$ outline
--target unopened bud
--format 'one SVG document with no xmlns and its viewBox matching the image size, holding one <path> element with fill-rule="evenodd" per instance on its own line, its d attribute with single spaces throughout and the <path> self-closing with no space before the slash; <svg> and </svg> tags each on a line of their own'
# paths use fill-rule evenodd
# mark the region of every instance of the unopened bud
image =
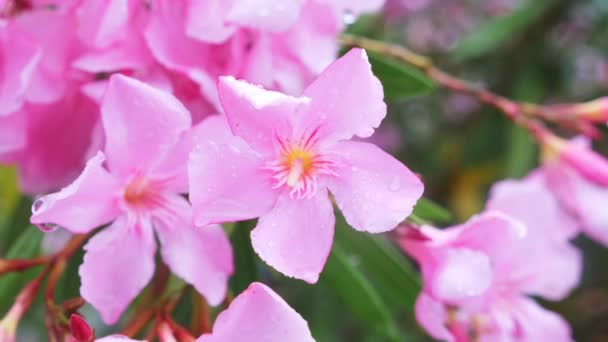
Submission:
<svg viewBox="0 0 608 342">
<path fill-rule="evenodd" d="M 89 342 L 94 341 L 95 336 L 93 330 L 86 321 L 80 316 L 76 314 L 72 314 L 70 317 L 70 331 L 73 338 L 78 342 Z"/>
<path fill-rule="evenodd" d="M 42 277 L 39 277 L 33 280 L 24 287 L 17 297 L 14 303 L 5 316 L 0 322 L 0 342 L 12 342 L 16 341 L 16 331 L 18 323 L 25 312 L 31 304 L 39 290 Z"/>
<path fill-rule="evenodd" d="M 596 122 L 604 122 L 608 121 L 608 97 L 604 97 L 591 101 L 574 105 L 571 108 L 572 113 L 577 117 Z"/>
<path fill-rule="evenodd" d="M 543 140 L 542 150 L 544 163 L 552 163 L 558 160 L 567 164 L 588 180 L 603 186 L 608 186 L 608 162 L 606 158 L 591 149 L 588 139 L 580 137 L 567 141 L 556 136 L 552 135 Z"/>
</svg>

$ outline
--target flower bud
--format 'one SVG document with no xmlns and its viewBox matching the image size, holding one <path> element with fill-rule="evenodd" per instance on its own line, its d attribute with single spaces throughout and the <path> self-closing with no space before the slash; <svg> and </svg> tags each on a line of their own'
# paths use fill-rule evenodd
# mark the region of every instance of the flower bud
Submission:
<svg viewBox="0 0 608 342">
<path fill-rule="evenodd" d="M 95 336 L 93 330 L 86 321 L 80 316 L 76 314 L 72 314 L 70 317 L 70 331 L 73 338 L 78 342 L 89 342 L 94 341 Z"/>
<path fill-rule="evenodd" d="M 595 121 L 604 122 L 608 121 L 608 97 L 603 97 L 591 101 L 574 105 L 571 108 L 572 113 L 578 118 L 582 118 L 591 121 Z"/>
<path fill-rule="evenodd" d="M 574 169 L 582 176 L 591 182 L 604 186 L 608 186 L 608 162 L 605 157 L 594 151 L 590 147 L 590 143 L 586 138 L 580 137 L 567 141 L 551 134 L 546 136 L 542 142 L 543 162 L 547 164 L 555 162 L 557 160 L 566 164 Z"/>
<path fill-rule="evenodd" d="M 0 322 L 0 342 L 12 342 L 16 341 L 16 332 L 18 323 L 25 312 L 28 309 L 36 295 L 39 289 L 42 278 L 38 277 L 26 285 L 17 297 L 14 303 L 5 316 Z"/>
</svg>

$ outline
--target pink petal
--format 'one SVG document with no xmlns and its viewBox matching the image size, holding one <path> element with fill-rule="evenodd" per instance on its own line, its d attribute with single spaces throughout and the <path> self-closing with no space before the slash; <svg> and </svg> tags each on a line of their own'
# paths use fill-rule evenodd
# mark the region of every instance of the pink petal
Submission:
<svg viewBox="0 0 608 342">
<path fill-rule="evenodd" d="M 451 333 L 446 327 L 446 323 L 448 320 L 448 312 L 442 303 L 434 299 L 423 292 L 417 297 L 415 308 L 416 319 L 421 326 L 435 339 L 445 341 L 453 341 L 454 339 Z"/>
<path fill-rule="evenodd" d="M 186 34 L 190 37 L 202 41 L 212 43 L 221 43 L 227 40 L 235 32 L 238 27 L 227 22 L 226 18 L 230 10 L 234 6 L 233 1 L 225 0 L 189 0 L 188 10 L 186 20 Z"/>
<path fill-rule="evenodd" d="M 304 126 L 309 127 L 315 127 L 321 125 L 320 133 L 335 141 L 349 139 L 354 135 L 361 137 L 370 137 L 386 115 L 386 105 L 383 101 L 384 94 L 381 83 L 373 74 L 365 51 L 360 49 L 353 49 L 345 55 L 330 65 L 304 92 L 304 96 L 312 98 L 310 107 L 306 116 Z"/>
<path fill-rule="evenodd" d="M 527 341 L 532 342 L 539 341 L 568 342 L 572 341 L 571 330 L 566 320 L 557 314 L 542 307 L 537 303 L 531 299 L 522 296 L 516 303 L 513 303 L 513 315 L 518 324 L 518 328 L 516 333 L 519 341 Z"/>
<path fill-rule="evenodd" d="M 142 340 L 135 340 L 122 335 L 111 335 L 99 339 L 95 339 L 95 342 L 125 342 L 129 341 L 134 342 L 146 342 Z"/>
<path fill-rule="evenodd" d="M 132 226 L 127 225 L 127 217 L 122 216 L 111 225 L 96 235 L 85 245 L 84 261 L 79 270 L 81 281 L 81 287 L 80 291 L 83 298 L 99 311 L 105 324 L 114 324 L 129 304 L 149 282 L 153 275 L 155 267 L 154 257 L 156 249 L 153 232 L 150 226 L 146 224 L 139 224 Z"/>
<path fill-rule="evenodd" d="M 225 144 L 221 136 L 217 144 L 210 135 L 210 140 L 202 143 L 191 152 L 189 164 L 190 198 L 194 212 L 194 221 L 197 226 L 203 226 L 213 223 L 242 220 L 258 217 L 268 212 L 276 201 L 278 194 L 278 190 L 273 188 L 271 176 L 263 170 L 264 163 L 243 141 L 236 137 L 231 137 L 232 143 Z"/>
<path fill-rule="evenodd" d="M 386 0 L 333 0 L 332 2 L 337 9 L 342 12 L 348 12 L 353 15 L 358 15 L 367 12 L 372 12 L 380 10 L 384 4 Z"/>
<path fill-rule="evenodd" d="M 375 233 L 387 231 L 392 229 L 409 216 L 416 202 L 421 196 L 423 192 L 423 185 L 419 178 L 400 162 L 374 145 L 361 142 L 340 142 L 334 148 L 334 152 L 341 162 L 342 167 L 337 171 L 338 175 L 328 181 L 328 187 L 334 196 L 339 207 L 349 224 L 356 229 Z"/>
<path fill-rule="evenodd" d="M 196 342 L 223 342 L 234 341 L 263 342 L 314 342 L 306 321 L 279 296 L 266 286 L 260 283 L 252 283 L 245 291 L 235 298 L 228 308 L 217 317 L 213 329 L 213 333 L 201 336 Z"/>
<path fill-rule="evenodd" d="M 175 196 L 168 199 L 168 208 L 172 214 L 162 213 L 156 230 L 162 246 L 161 253 L 164 261 L 175 274 L 194 286 L 198 292 L 204 295 L 207 301 L 212 305 L 219 305 L 223 300 L 227 291 L 228 279 L 233 272 L 233 262 L 231 245 L 222 228 L 218 225 L 211 225 L 200 228 L 196 228 L 191 225 L 192 211 L 188 202 L 180 196 Z"/>
<path fill-rule="evenodd" d="M 24 148 L 27 142 L 26 129 L 26 115 L 20 111 L 11 115 L 3 116 L 0 115 L 0 162 L 4 159 L 10 159 L 5 154 Z"/>
<path fill-rule="evenodd" d="M 466 248 L 453 248 L 445 251 L 439 266 L 435 271 L 431 280 L 431 284 L 424 284 L 432 287 L 432 292 L 436 297 L 446 301 L 457 301 L 471 297 L 478 296 L 488 289 L 492 282 L 493 278 L 493 273 L 491 261 L 486 254 Z"/>
<path fill-rule="evenodd" d="M 130 5 L 134 1 L 126 0 L 111 1 L 101 0 L 83 0 L 77 10 L 78 22 L 79 22 L 78 31 L 81 40 L 93 46 L 102 47 L 107 46 L 116 40 L 124 37 L 127 33 L 125 27 L 129 19 Z"/>
<path fill-rule="evenodd" d="M 488 209 L 501 211 L 521 221 L 527 226 L 529 234 L 560 242 L 566 241 L 576 235 L 578 229 L 576 220 L 562 208 L 552 192 L 548 188 L 541 171 L 536 171 L 521 181 L 507 180 L 498 183 L 493 186 L 486 206 Z"/>
<path fill-rule="evenodd" d="M 274 151 L 274 140 L 276 135 L 290 137 L 293 127 L 292 122 L 299 118 L 303 109 L 309 103 L 309 99 L 291 97 L 278 92 L 268 91 L 243 81 L 239 81 L 228 75 L 228 77 L 221 77 L 218 86 L 218 90 L 221 103 L 233 133 L 243 138 L 254 150 L 264 153 L 270 153 Z"/>
<path fill-rule="evenodd" d="M 116 199 L 120 194 L 120 184 L 103 168 L 104 154 L 99 151 L 96 156 L 89 160 L 82 173 L 73 183 L 56 193 L 41 197 L 34 204 L 32 208 L 33 213 L 30 219 L 31 223 L 43 226 L 58 225 L 74 233 L 84 233 L 109 222 L 120 214 L 120 210 Z"/>
<path fill-rule="evenodd" d="M 0 117 L 13 112 L 19 109 L 25 99 L 26 92 L 41 56 L 41 50 L 15 29 L 11 29 L 8 23 L 0 20 L 0 70 L 3 70 L 0 74 Z"/>
<path fill-rule="evenodd" d="M 316 283 L 330 252 L 333 239 L 335 219 L 332 206 L 325 191 L 318 191 L 314 197 L 307 199 L 293 199 L 287 194 L 281 195 L 272 210 L 260 218 L 256 227 L 251 234 L 252 245 L 257 254 L 269 265 L 285 275 L 306 281 L 312 284 Z"/>
<path fill-rule="evenodd" d="M 102 119 L 106 136 L 106 145 L 105 149 L 110 170 L 124 176 L 138 170 L 147 171 L 151 168 L 169 152 L 179 140 L 180 134 L 188 129 L 190 125 L 190 116 L 186 108 L 170 94 L 131 78 L 116 74 L 111 79 L 101 105 Z"/>
<path fill-rule="evenodd" d="M 286 30 L 295 24 L 299 16 L 304 0 L 279 1 L 273 0 L 238 0 L 227 16 L 227 20 L 242 26 L 251 28 L 255 30 L 279 32 Z"/>
</svg>

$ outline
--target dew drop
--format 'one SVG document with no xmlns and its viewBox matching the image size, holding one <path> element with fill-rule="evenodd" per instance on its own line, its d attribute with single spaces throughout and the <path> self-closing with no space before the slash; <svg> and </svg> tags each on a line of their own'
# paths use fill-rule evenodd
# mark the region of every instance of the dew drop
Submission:
<svg viewBox="0 0 608 342">
<path fill-rule="evenodd" d="M 397 191 L 400 189 L 401 185 L 399 177 L 394 177 L 391 182 L 389 186 L 389 190 L 393 191 Z"/>
<path fill-rule="evenodd" d="M 42 231 L 45 232 L 52 232 L 58 229 L 60 227 L 56 224 L 50 223 L 40 223 L 35 225 Z"/>
<path fill-rule="evenodd" d="M 356 18 L 355 14 L 351 11 L 345 11 L 343 15 L 343 20 L 344 24 L 349 25 L 353 24 L 356 20 Z"/>
<path fill-rule="evenodd" d="M 39 212 L 44 206 L 46 202 L 45 202 L 43 198 L 38 198 L 40 199 L 36 199 L 32 205 L 32 212 L 35 214 Z"/>
</svg>

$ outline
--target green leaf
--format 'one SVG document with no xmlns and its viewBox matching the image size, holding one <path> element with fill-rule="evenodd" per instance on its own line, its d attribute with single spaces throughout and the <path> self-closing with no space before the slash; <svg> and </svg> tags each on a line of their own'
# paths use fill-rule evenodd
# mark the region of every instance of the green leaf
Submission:
<svg viewBox="0 0 608 342">
<path fill-rule="evenodd" d="M 0 312 L 5 312 L 12 303 L 19 291 L 29 280 L 33 279 L 40 270 L 39 268 L 34 268 L 21 272 L 14 272 L 0 277 Z M 6 256 L 7 259 L 30 259 L 39 255 L 41 242 L 43 234 L 40 230 L 33 226 L 28 226 L 21 234 L 9 250 Z"/>
<path fill-rule="evenodd" d="M 256 256 L 251 245 L 250 232 L 255 225 L 255 221 L 244 221 L 236 224 L 230 236 L 233 249 L 235 270 L 234 274 L 230 282 L 231 288 L 235 296 L 247 288 L 249 284 L 257 280 L 258 276 L 256 260 Z"/>
<path fill-rule="evenodd" d="M 360 267 L 374 284 L 380 289 L 380 293 L 388 304 L 397 309 L 412 309 L 421 287 L 418 273 L 413 268 L 402 252 L 384 235 L 364 234 L 344 225 L 337 223 L 335 242 L 350 255 L 357 259 Z"/>
<path fill-rule="evenodd" d="M 341 298 L 350 311 L 363 322 L 380 334 L 384 335 L 391 340 L 400 341 L 398 327 L 392 317 L 390 310 L 378 292 L 364 275 L 352 258 L 349 258 L 343 249 L 336 243 L 333 248 L 324 270 L 321 279 L 334 289 L 337 297 Z"/>
<path fill-rule="evenodd" d="M 14 167 L 0 166 L 0 224 L 4 222 L 8 222 L 8 218 L 12 216 L 17 207 L 20 198 L 20 194 L 17 185 L 16 171 Z"/>
<path fill-rule="evenodd" d="M 508 15 L 503 16 L 480 27 L 461 41 L 454 51 L 455 58 L 462 60 L 466 60 L 479 57 L 496 50 L 507 43 L 516 36 L 522 32 L 544 14 L 547 9 L 556 1 L 554 0 L 548 0 L 544 1 L 527 1 L 526 5 Z"/>
<path fill-rule="evenodd" d="M 414 217 L 419 218 L 425 221 L 437 223 L 447 223 L 453 220 L 452 214 L 446 209 L 437 204 L 430 200 L 425 198 L 420 198 L 417 203 L 414 209 L 413 213 Z"/>
<path fill-rule="evenodd" d="M 423 74 L 417 70 L 391 59 L 386 58 L 377 54 L 369 53 L 369 58 L 374 74 L 379 78 L 383 85 L 386 101 L 395 101 L 421 95 L 430 91 L 434 88 L 434 83 Z"/>
</svg>

